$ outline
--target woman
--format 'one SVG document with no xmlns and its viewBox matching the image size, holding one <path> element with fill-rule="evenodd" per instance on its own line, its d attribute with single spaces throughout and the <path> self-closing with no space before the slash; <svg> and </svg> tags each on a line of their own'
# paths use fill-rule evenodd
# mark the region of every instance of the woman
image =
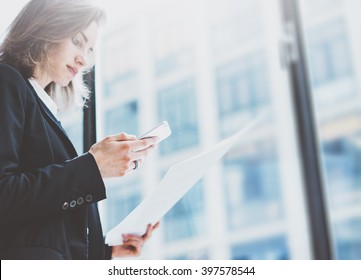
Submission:
<svg viewBox="0 0 361 280">
<path fill-rule="evenodd" d="M 106 198 L 103 177 L 124 176 L 127 172 L 137 168 L 143 159 L 154 149 L 155 139 L 136 140 L 134 136 L 123 133 L 107 137 L 90 148 L 89 152 L 78 156 L 74 148 L 57 119 L 58 106 L 68 107 L 87 96 L 81 80 L 81 73 L 89 67 L 89 62 L 97 37 L 99 26 L 105 18 L 103 11 L 93 5 L 89 0 L 32 0 L 26 5 L 13 22 L 0 46 L 0 259 L 100 259 L 114 257 L 139 255 L 143 244 L 157 226 L 149 225 L 143 236 L 131 235 L 123 235 L 123 245 L 111 247 L 104 245 L 96 203 Z"/>
</svg>

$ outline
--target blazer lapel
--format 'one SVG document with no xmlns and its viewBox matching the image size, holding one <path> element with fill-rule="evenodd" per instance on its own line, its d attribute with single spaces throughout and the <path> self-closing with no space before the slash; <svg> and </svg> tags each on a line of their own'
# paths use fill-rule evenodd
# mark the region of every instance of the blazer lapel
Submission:
<svg viewBox="0 0 361 280">
<path fill-rule="evenodd" d="M 74 154 L 74 156 L 77 156 L 77 153 L 75 149 L 66 132 L 61 125 L 60 121 L 57 120 L 57 119 L 39 97 L 29 82 L 27 80 L 28 85 L 31 90 L 32 94 L 34 95 L 41 110 L 46 119 L 47 119 L 58 132 L 58 133 L 64 141 L 67 146 L 72 154 Z"/>
</svg>

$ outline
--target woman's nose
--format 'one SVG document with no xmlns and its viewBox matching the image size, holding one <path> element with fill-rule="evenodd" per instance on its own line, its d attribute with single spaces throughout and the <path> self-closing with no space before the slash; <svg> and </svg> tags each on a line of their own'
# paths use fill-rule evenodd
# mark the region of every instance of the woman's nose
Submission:
<svg viewBox="0 0 361 280">
<path fill-rule="evenodd" d="M 76 59 L 76 63 L 82 67 L 86 67 L 87 65 L 88 60 L 87 56 L 88 55 L 84 53 L 86 52 L 82 53 L 78 55 L 77 55 Z"/>
</svg>

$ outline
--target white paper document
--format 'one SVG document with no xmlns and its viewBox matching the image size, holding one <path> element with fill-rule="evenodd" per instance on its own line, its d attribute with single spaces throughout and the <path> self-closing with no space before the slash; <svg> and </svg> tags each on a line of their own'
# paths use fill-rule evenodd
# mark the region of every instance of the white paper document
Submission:
<svg viewBox="0 0 361 280">
<path fill-rule="evenodd" d="M 108 232 L 106 236 L 105 242 L 111 246 L 122 244 L 122 239 L 121 235 L 124 233 L 144 234 L 148 224 L 154 224 L 162 218 L 205 174 L 220 158 L 224 156 L 241 137 L 250 129 L 266 118 L 263 115 L 251 121 L 240 131 L 232 136 L 220 142 L 210 149 L 178 163 L 170 167 L 165 175 L 158 185 L 128 216 L 115 227 Z"/>
</svg>

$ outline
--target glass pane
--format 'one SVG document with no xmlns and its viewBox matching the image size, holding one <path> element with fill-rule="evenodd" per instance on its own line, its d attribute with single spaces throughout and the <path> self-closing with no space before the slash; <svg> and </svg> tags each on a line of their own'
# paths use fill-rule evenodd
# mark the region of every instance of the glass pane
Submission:
<svg viewBox="0 0 361 280">
<path fill-rule="evenodd" d="M 343 0 L 309 0 L 300 2 L 310 75 L 312 83 L 312 93 L 316 115 L 320 145 L 321 156 L 324 174 L 324 182 L 327 195 L 327 199 L 329 218 L 332 231 L 332 238 L 335 255 L 337 259 L 361 259 L 361 171 L 361 125 L 360 56 L 361 38 L 359 32 L 361 21 L 359 14 L 361 7 L 361 1 Z"/>
<path fill-rule="evenodd" d="M 63 127 L 75 148 L 78 154 L 83 154 L 83 111 L 80 109 L 74 109 L 71 111 L 67 111 L 61 114 L 59 114 L 59 119 L 61 123 L 62 127 Z"/>
<path fill-rule="evenodd" d="M 139 135 L 162 120 L 168 120 L 173 132 L 171 136 L 160 144 L 157 152 L 149 157 L 140 169 L 121 179 L 113 179 L 107 183 L 108 197 L 102 204 L 103 227 L 108 230 L 148 194 L 152 191 L 170 166 L 190 156 L 210 148 L 218 142 L 240 130 L 245 124 L 263 112 L 270 111 L 269 116 L 265 122 L 251 131 L 186 194 L 162 219 L 160 228 L 155 233 L 141 258 L 152 259 L 311 259 L 304 195 L 299 170 L 299 162 L 294 131 L 294 123 L 286 71 L 282 71 L 279 61 L 278 38 L 281 20 L 278 0 L 191 0 L 183 1 L 163 1 L 144 1 L 136 7 L 129 1 L 123 1 L 125 6 L 120 15 L 115 12 L 116 8 L 110 4 L 106 7 L 110 11 L 108 24 L 101 39 L 99 59 L 97 66 L 97 85 L 100 104 L 99 127 L 103 135 L 124 131 Z M 128 8 L 134 12 L 125 13 Z"/>
</svg>

